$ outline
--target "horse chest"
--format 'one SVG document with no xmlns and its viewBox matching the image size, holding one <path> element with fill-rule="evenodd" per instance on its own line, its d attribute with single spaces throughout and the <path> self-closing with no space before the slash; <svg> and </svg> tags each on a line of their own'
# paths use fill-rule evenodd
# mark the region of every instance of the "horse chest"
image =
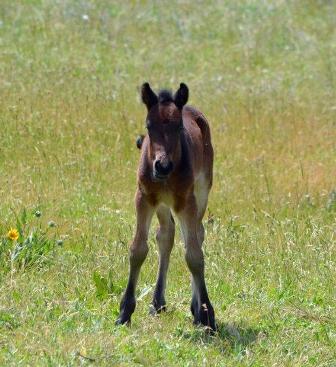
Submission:
<svg viewBox="0 0 336 367">
<path fill-rule="evenodd" d="M 163 191 L 159 193 L 158 194 L 158 202 L 166 205 L 169 207 L 173 207 L 174 203 L 174 197 L 172 193 L 168 190 L 164 191 Z"/>
</svg>

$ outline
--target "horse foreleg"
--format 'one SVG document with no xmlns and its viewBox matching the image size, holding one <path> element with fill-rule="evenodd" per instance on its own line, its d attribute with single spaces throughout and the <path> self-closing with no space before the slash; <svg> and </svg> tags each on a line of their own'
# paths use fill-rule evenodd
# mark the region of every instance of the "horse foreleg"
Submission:
<svg viewBox="0 0 336 367">
<path fill-rule="evenodd" d="M 139 275 L 140 269 L 148 253 L 148 247 L 147 242 L 149 229 L 154 210 L 148 202 L 144 194 L 142 194 L 138 189 L 135 199 L 137 218 L 136 232 L 130 249 L 130 253 L 129 257 L 130 267 L 128 283 L 120 304 L 120 314 L 115 324 L 124 324 L 130 322 L 132 313 L 134 312 L 136 304 L 135 293 L 136 286 Z"/>
<path fill-rule="evenodd" d="M 204 275 L 204 254 L 203 256 L 201 237 L 198 217 L 197 214 L 197 207 L 195 197 L 191 195 L 185 208 L 185 209 L 178 213 L 185 243 L 185 258 L 189 269 L 192 275 L 192 299 L 191 310 L 193 314 L 195 324 L 202 324 L 214 330 L 216 330 L 215 318 L 214 311 L 208 296 Z"/>
</svg>

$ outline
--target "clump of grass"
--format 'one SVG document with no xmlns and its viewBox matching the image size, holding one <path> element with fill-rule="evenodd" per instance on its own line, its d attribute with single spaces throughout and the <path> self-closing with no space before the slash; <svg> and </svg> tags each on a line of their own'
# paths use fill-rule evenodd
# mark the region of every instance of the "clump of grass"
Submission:
<svg viewBox="0 0 336 367">
<path fill-rule="evenodd" d="M 96 270 L 93 274 L 93 279 L 96 290 L 96 295 L 98 299 L 103 300 L 114 294 L 117 295 L 121 294 L 123 289 L 123 285 L 117 284 L 113 281 L 113 275 L 111 269 L 105 278 L 102 274 L 99 274 Z"/>
<path fill-rule="evenodd" d="M 27 210 L 25 209 L 18 215 L 16 215 L 16 226 L 9 229 L 7 233 L 3 234 L 0 240 L 0 264 L 1 268 L 5 273 L 11 270 L 24 270 L 35 266 L 39 267 L 51 261 L 52 255 L 56 248 L 63 244 L 62 240 L 58 239 L 56 228 L 56 224 L 50 225 L 50 221 L 47 226 L 43 226 L 40 219 L 41 215 L 41 211 L 35 211 L 33 215 L 28 215 Z"/>
</svg>

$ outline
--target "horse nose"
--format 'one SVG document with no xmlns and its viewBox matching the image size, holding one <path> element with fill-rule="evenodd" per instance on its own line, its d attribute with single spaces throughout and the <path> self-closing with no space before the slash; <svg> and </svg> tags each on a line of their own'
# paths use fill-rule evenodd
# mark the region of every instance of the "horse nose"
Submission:
<svg viewBox="0 0 336 367">
<path fill-rule="evenodd" d="M 164 161 L 156 160 L 154 164 L 155 172 L 161 176 L 166 176 L 172 171 L 173 167 L 173 163 L 170 161 Z"/>
</svg>

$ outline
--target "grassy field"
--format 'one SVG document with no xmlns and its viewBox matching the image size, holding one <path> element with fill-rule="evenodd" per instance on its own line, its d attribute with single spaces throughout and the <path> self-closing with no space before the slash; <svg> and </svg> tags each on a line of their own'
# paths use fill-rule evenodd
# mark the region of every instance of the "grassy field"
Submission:
<svg viewBox="0 0 336 367">
<path fill-rule="evenodd" d="M 259 1 L 140 1 L 0 0 L 0 366 L 84 366 L 336 366 L 336 66 L 336 2 L 327 0 Z M 150 253 L 143 267 L 139 283 L 137 308 L 130 328 L 114 326 L 120 299 L 128 275 L 128 249 L 135 223 L 133 202 L 139 153 L 135 145 L 135 135 L 144 132 L 145 107 L 139 102 L 139 85 L 148 80 L 154 88 L 167 87 L 175 89 L 182 80 L 189 85 L 191 104 L 200 108 L 210 120 L 215 151 L 214 185 L 205 219 L 206 278 L 220 329 L 214 337 L 193 326 L 189 307 L 191 292 L 179 233 L 176 239 L 169 273 L 167 295 L 168 311 L 156 318 L 147 315 L 156 278 L 157 256 L 153 224 L 150 239 Z M 19 229 L 18 241 L 6 238 L 10 228 Z"/>
</svg>

